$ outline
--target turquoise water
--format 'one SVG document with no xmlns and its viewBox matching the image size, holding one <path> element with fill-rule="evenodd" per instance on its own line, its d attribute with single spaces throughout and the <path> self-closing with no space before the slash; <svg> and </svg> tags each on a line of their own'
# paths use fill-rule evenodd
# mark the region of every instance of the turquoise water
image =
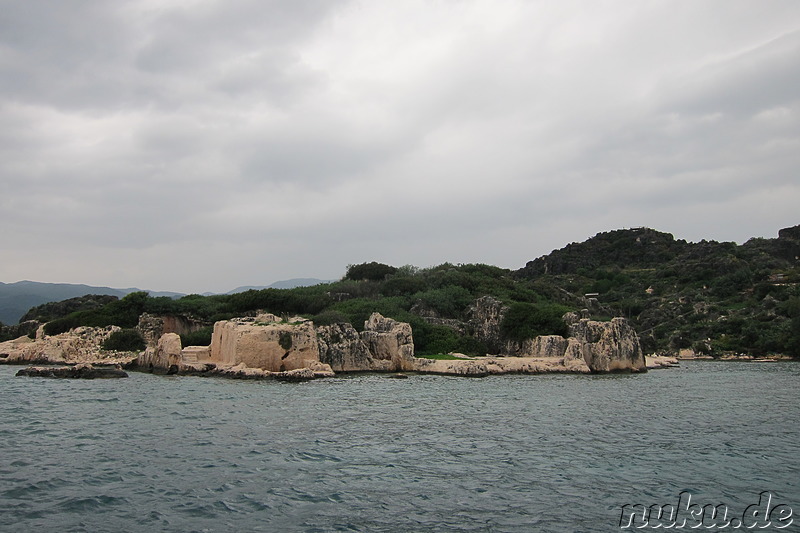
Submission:
<svg viewBox="0 0 800 533">
<path fill-rule="evenodd" d="M 635 375 L 577 376 L 498 376 L 479 379 L 426 376 L 397 380 L 381 375 L 361 375 L 295 384 L 133 374 L 126 380 L 79 381 L 13 377 L 19 367 L 0 367 L 2 414 L 0 418 L 0 531 L 226 531 L 465 531 L 488 532 L 525 531 L 594 532 L 619 531 L 620 510 L 624 504 L 669 504 L 686 490 L 701 504 L 726 504 L 731 510 L 743 510 L 765 492 L 797 511 L 797 521 L 784 532 L 800 525 L 800 364 L 685 362 L 680 368 Z"/>
</svg>

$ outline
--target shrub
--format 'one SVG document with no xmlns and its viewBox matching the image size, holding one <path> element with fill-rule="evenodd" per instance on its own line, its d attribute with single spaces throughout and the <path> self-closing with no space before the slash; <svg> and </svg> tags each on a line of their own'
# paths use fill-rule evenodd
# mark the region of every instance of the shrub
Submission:
<svg viewBox="0 0 800 533">
<path fill-rule="evenodd" d="M 374 262 L 364 263 L 356 265 L 349 265 L 346 272 L 345 279 L 353 280 L 357 281 L 364 280 L 383 281 L 387 276 L 397 272 L 397 268 L 386 264 Z"/>
<path fill-rule="evenodd" d="M 111 334 L 102 344 L 103 350 L 124 351 L 139 351 L 145 349 L 145 344 L 144 340 L 138 331 L 132 327 L 127 329 L 122 329 Z"/>
<path fill-rule="evenodd" d="M 560 335 L 565 336 L 569 333 L 566 326 L 561 317 L 570 309 L 556 304 L 533 304 L 516 302 L 511 304 L 500 325 L 502 334 L 509 339 L 520 341 L 542 335 Z"/>
<path fill-rule="evenodd" d="M 279 338 L 279 345 L 285 350 L 290 350 L 293 344 L 292 340 L 292 336 L 291 332 L 285 331 L 281 331 Z"/>
<path fill-rule="evenodd" d="M 340 323 L 344 323 L 348 322 L 348 318 L 340 312 L 333 310 L 326 310 L 319 314 L 313 316 L 312 320 L 316 326 L 322 326 Z"/>
<path fill-rule="evenodd" d="M 198 330 L 180 335 L 182 346 L 210 346 L 213 332 L 213 326 L 208 327 L 205 327 Z"/>
</svg>

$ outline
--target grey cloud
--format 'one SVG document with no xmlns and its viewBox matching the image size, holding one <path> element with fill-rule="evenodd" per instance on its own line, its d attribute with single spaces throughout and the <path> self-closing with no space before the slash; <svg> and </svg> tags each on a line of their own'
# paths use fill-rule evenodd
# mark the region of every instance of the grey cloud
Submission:
<svg viewBox="0 0 800 533">
<path fill-rule="evenodd" d="M 617 226 L 648 225 L 686 237 L 693 227 L 746 238 L 770 224 L 796 225 L 792 198 L 800 201 L 797 61 L 799 48 L 796 2 L 776 2 L 769 13 L 746 2 L 698 4 L 565 2 L 561 3 L 246 1 L 227 2 L 3 2 L 0 11 L 0 222 L 4 229 L 0 244 L 11 258 L 0 265 L 0 281 L 39 276 L 72 281 L 199 291 L 300 276 L 336 277 L 348 263 L 371 260 L 427 265 L 445 261 L 477 261 L 515 267 L 552 249 Z M 759 201 L 757 226 L 735 213 L 751 199 Z M 59 262 L 47 261 L 46 250 L 58 250 Z M 74 279 L 82 272 L 107 278 Z M 210 250 L 220 263 L 207 264 Z M 717 237 L 697 230 L 699 238 Z"/>
</svg>

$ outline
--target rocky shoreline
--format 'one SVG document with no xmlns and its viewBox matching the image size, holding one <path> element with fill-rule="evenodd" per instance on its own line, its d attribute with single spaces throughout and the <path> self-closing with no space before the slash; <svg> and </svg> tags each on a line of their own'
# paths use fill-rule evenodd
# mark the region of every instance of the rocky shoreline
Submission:
<svg viewBox="0 0 800 533">
<path fill-rule="evenodd" d="M 445 359 L 432 359 L 415 356 L 411 325 L 373 313 L 360 332 L 347 323 L 318 326 L 303 317 L 282 318 L 269 314 L 220 321 L 215 324 L 211 346 L 182 346 L 179 334 L 169 330 L 180 321 L 143 315 L 140 328 L 147 333 L 148 347 L 142 352 L 109 352 L 101 349 L 102 342 L 119 329 L 115 326 L 100 328 L 81 327 L 59 335 L 47 336 L 39 328 L 35 339 L 23 337 L 0 344 L 0 364 L 60 364 L 72 369 L 82 364 L 163 374 L 224 377 L 236 379 L 274 379 L 288 381 L 300 381 L 356 372 L 413 373 L 476 377 L 510 374 L 645 372 L 649 369 L 673 367 L 679 363 L 673 358 L 644 356 L 636 334 L 624 318 L 615 318 L 609 321 L 594 321 L 571 312 L 564 317 L 571 333 L 567 338 L 555 335 L 541 336 L 516 344 L 511 354 Z"/>
<path fill-rule="evenodd" d="M 85 363 L 82 363 L 72 366 L 50 367 L 52 366 L 33 366 L 22 369 L 17 372 L 15 376 L 37 377 L 70 379 L 110 379 L 125 378 L 129 377 L 125 371 L 118 367 L 96 367 L 90 364 Z"/>
</svg>

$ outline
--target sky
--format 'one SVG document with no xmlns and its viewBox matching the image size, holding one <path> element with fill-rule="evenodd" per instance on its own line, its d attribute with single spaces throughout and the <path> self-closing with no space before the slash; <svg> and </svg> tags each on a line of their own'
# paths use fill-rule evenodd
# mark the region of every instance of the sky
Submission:
<svg viewBox="0 0 800 533">
<path fill-rule="evenodd" d="M 515 269 L 553 250 L 613 229 L 646 226 L 695 242 L 703 239 L 742 242 L 752 237 L 776 237 L 778 229 L 800 224 L 800 1 L 551 0 L 118 0 L 0 0 L 0 282 L 31 280 L 186 292 L 217 292 L 298 277 L 340 279 L 348 265 L 370 261 L 425 267 L 445 263 L 484 263 Z"/>
</svg>

